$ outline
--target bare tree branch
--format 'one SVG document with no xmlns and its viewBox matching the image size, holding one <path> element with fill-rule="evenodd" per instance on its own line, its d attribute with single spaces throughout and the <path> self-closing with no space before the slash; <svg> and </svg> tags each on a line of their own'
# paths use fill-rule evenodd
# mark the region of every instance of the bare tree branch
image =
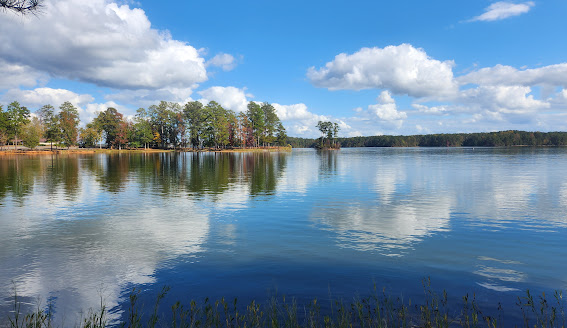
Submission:
<svg viewBox="0 0 567 328">
<path fill-rule="evenodd" d="M 43 6 L 43 0 L 0 0 L 0 10 L 8 11 L 12 11 L 23 15 L 32 14 L 38 14 Z"/>
</svg>

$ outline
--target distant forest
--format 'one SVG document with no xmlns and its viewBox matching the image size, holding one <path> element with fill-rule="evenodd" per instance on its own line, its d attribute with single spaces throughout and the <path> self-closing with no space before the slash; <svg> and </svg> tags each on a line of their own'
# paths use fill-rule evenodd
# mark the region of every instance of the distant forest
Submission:
<svg viewBox="0 0 567 328">
<path fill-rule="evenodd" d="M 483 133 L 430 134 L 426 135 L 396 136 L 391 136 L 387 135 L 379 136 L 339 138 L 337 140 L 341 147 L 462 147 L 490 147 L 513 146 L 567 146 L 567 132 L 530 132 L 511 130 L 506 131 Z M 298 138 L 288 137 L 288 143 L 295 148 L 314 148 L 319 139 Z"/>
</svg>

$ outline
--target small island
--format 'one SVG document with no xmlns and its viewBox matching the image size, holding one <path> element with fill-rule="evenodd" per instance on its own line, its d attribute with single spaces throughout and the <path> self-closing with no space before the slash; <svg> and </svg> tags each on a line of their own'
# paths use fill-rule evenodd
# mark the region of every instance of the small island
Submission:
<svg viewBox="0 0 567 328">
<path fill-rule="evenodd" d="M 334 123 L 329 121 L 318 121 L 317 127 L 321 133 L 321 136 L 315 144 L 314 147 L 321 150 L 337 150 L 341 148 L 340 144 L 337 140 L 339 128 L 338 123 Z"/>
</svg>

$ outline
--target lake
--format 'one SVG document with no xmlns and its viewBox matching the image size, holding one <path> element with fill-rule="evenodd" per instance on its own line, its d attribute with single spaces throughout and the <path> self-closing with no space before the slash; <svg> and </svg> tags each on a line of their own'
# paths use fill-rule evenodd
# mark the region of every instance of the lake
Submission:
<svg viewBox="0 0 567 328">
<path fill-rule="evenodd" d="M 350 300 L 371 293 L 374 286 L 392 296 L 419 301 L 424 297 L 423 280 L 429 277 L 436 293 L 446 289 L 451 301 L 457 305 L 465 294 L 475 294 L 480 305 L 492 312 L 501 302 L 510 323 L 521 317 L 514 303 L 527 289 L 539 293 L 567 288 L 567 148 L 355 148 L 323 152 L 303 148 L 281 153 L 139 153 L 26 156 L 0 156 L 0 317 L 13 307 L 14 288 L 30 308 L 52 302 L 59 321 L 72 326 L 79 311 L 99 307 L 101 296 L 111 309 L 110 319 L 119 318 L 128 306 L 127 298 L 133 287 L 142 290 L 141 299 L 150 304 L 164 285 L 171 286 L 167 302 L 238 297 L 245 304 L 253 299 L 264 301 L 274 295 L 285 295 L 305 304 L 314 298 Z"/>
</svg>

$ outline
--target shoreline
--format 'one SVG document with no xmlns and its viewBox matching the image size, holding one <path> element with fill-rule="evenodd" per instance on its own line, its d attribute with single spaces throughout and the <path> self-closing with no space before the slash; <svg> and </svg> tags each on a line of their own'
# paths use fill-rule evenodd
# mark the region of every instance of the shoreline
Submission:
<svg viewBox="0 0 567 328">
<path fill-rule="evenodd" d="M 124 149 L 90 148 L 50 149 L 24 149 L 20 148 L 16 150 L 12 149 L 8 149 L 0 150 L 0 156 L 13 155 L 46 155 L 83 154 L 110 153 L 159 153 L 182 152 L 208 152 L 223 153 L 246 152 L 276 152 L 291 151 L 292 147 L 261 147 L 259 148 L 242 148 L 220 149 L 211 148 L 197 149 L 188 148 L 182 149 Z"/>
</svg>

